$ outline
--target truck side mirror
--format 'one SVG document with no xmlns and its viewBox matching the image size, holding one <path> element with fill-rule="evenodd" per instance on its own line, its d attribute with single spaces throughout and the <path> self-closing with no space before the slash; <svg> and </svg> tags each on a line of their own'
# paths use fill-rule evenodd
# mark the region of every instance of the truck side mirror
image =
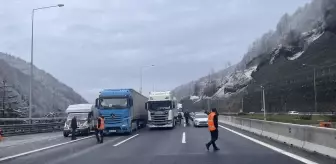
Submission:
<svg viewBox="0 0 336 164">
<path fill-rule="evenodd" d="M 97 109 L 99 105 L 99 101 L 98 97 L 95 101 L 95 106 Z"/>
<path fill-rule="evenodd" d="M 148 110 L 148 102 L 146 102 L 145 105 L 145 109 Z"/>
<path fill-rule="evenodd" d="M 132 107 L 133 105 L 133 99 L 131 97 L 129 100 L 129 106 Z"/>
</svg>

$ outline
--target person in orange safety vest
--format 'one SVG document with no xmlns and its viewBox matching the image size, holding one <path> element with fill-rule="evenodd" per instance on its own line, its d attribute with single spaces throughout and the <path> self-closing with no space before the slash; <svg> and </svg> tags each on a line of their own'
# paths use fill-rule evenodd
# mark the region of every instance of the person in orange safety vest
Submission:
<svg viewBox="0 0 336 164">
<path fill-rule="evenodd" d="M 211 113 L 209 113 L 208 118 L 208 128 L 210 132 L 211 136 L 211 140 L 206 145 L 207 150 L 209 150 L 209 147 L 212 145 L 214 149 L 214 151 L 220 150 L 216 145 L 215 141 L 218 139 L 218 113 L 216 109 L 217 108 L 212 108 Z"/>
<path fill-rule="evenodd" d="M 104 122 L 104 118 L 105 117 L 102 116 L 98 117 L 97 121 L 98 121 L 95 131 L 95 134 L 97 139 L 97 143 L 103 143 L 103 140 L 104 136 L 103 131 L 105 127 Z"/>
</svg>

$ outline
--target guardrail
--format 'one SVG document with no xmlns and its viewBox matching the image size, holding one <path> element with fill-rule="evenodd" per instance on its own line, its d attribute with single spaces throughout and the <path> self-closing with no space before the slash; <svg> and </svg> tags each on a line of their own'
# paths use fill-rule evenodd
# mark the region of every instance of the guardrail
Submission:
<svg viewBox="0 0 336 164">
<path fill-rule="evenodd" d="M 61 117 L 56 117 L 52 118 L 31 118 L 33 119 L 25 118 L 0 118 L 0 122 L 1 122 L 5 125 L 0 125 L 0 129 L 2 129 L 3 135 L 6 136 L 21 135 L 26 134 L 41 133 L 57 131 L 63 130 L 64 123 L 66 119 L 67 118 Z"/>
<path fill-rule="evenodd" d="M 219 116 L 220 122 L 257 134 L 263 136 L 294 146 L 313 152 L 317 152 L 321 154 L 336 158 L 336 129 L 317 127 L 305 125 L 301 125 L 268 121 L 250 119 L 242 118 L 231 116 Z"/>
<path fill-rule="evenodd" d="M 0 118 L 0 121 L 22 121 L 37 120 L 58 120 L 67 119 L 64 117 L 53 117 L 51 118 L 30 118 L 32 119 L 26 118 Z"/>
<path fill-rule="evenodd" d="M 42 123 L 40 124 L 26 124 L 8 125 L 0 125 L 0 129 L 2 129 L 4 137 L 5 136 L 9 136 L 20 135 L 37 133 L 41 133 L 57 131 L 63 130 L 64 123 Z"/>
</svg>

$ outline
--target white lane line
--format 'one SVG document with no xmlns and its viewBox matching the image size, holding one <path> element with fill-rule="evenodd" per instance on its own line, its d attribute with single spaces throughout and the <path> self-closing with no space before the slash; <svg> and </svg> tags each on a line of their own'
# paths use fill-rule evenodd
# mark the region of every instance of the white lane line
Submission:
<svg viewBox="0 0 336 164">
<path fill-rule="evenodd" d="M 82 151 L 76 152 L 71 153 L 70 155 L 60 158 L 55 161 L 51 162 L 54 164 L 65 163 L 70 163 L 68 162 L 72 160 L 71 159 L 81 156 L 85 155 L 86 154 L 91 152 L 91 154 L 95 150 L 99 149 L 104 146 L 109 146 L 109 144 L 119 139 L 121 137 L 114 138 L 110 140 L 106 140 L 104 136 L 104 140 L 103 144 L 98 144 L 95 146 L 93 146 L 86 148 Z"/>
<path fill-rule="evenodd" d="M 186 127 L 186 121 L 184 119 L 184 127 Z"/>
<path fill-rule="evenodd" d="M 115 147 L 133 138 L 139 135 L 140 134 L 136 134 L 132 136 L 114 145 L 112 146 L 116 146 Z"/>
<path fill-rule="evenodd" d="M 221 125 L 219 125 L 220 127 L 225 129 L 240 136 L 245 138 L 256 143 L 266 147 L 275 151 L 282 154 L 297 160 L 303 162 L 307 164 L 319 164 L 317 163 L 303 157 L 293 154 L 289 152 L 276 147 L 263 142 L 255 139 L 251 137 L 245 135 L 241 133 L 235 131 L 231 129 L 225 127 Z"/>
<path fill-rule="evenodd" d="M 66 142 L 50 146 L 34 150 L 18 154 L 14 155 L 1 158 L 0 157 L 0 162 L 3 161 L 10 160 L 8 159 L 13 159 L 18 157 L 27 155 L 38 152 L 49 149 L 60 146 L 71 143 L 76 142 L 90 138 L 94 137 L 92 136 L 87 136 L 89 137 L 79 138 L 79 139 Z"/>
<path fill-rule="evenodd" d="M 182 143 L 186 143 L 186 137 L 185 132 L 183 132 L 182 137 Z"/>
</svg>

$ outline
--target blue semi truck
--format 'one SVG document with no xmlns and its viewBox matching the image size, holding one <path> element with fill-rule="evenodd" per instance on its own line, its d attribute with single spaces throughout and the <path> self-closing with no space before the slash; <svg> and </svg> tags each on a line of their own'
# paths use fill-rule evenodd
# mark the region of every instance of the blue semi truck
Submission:
<svg viewBox="0 0 336 164">
<path fill-rule="evenodd" d="M 126 133 L 131 134 L 139 128 L 146 127 L 147 120 L 148 116 L 145 108 L 145 104 L 148 98 L 132 89 L 105 89 L 100 92 L 99 96 L 96 100 L 95 105 L 98 110 L 100 115 L 104 116 L 105 120 L 105 126 L 104 133 Z"/>
</svg>

